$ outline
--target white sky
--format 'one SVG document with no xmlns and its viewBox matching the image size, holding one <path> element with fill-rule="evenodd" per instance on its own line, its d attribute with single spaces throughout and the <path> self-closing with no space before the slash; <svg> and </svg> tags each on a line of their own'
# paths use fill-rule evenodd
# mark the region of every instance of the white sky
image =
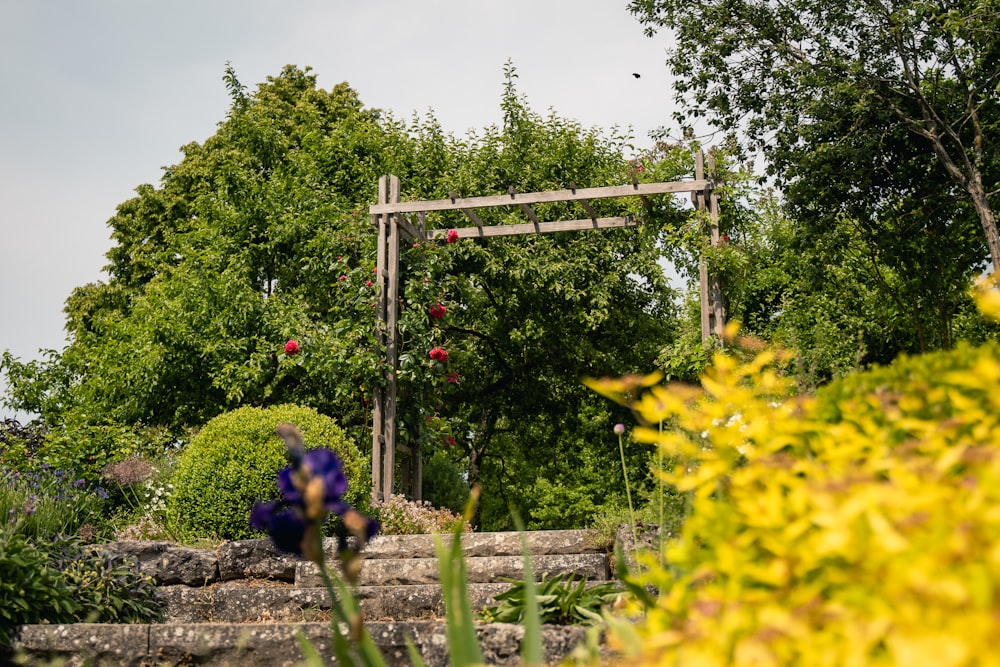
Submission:
<svg viewBox="0 0 1000 667">
<path fill-rule="evenodd" d="M 499 123 L 503 64 L 512 58 L 518 72 L 518 88 L 538 113 L 551 109 L 588 127 L 632 127 L 637 147 L 648 145 L 648 131 L 671 123 L 672 94 L 665 64 L 666 37 L 646 38 L 638 21 L 626 11 L 627 0 L 366 0 L 1 0 L 0 13 L 0 347 L 23 359 L 38 358 L 40 349 L 61 349 L 65 345 L 63 303 L 75 287 L 107 278 L 102 270 L 110 243 L 107 221 L 140 183 L 158 184 L 162 168 L 180 161 L 179 146 L 211 137 L 230 105 L 222 77 L 227 60 L 250 91 L 287 64 L 312 67 L 322 88 L 348 81 L 366 106 L 386 109 L 404 120 L 432 109 L 445 130 L 464 136 L 467 130 Z"/>
</svg>

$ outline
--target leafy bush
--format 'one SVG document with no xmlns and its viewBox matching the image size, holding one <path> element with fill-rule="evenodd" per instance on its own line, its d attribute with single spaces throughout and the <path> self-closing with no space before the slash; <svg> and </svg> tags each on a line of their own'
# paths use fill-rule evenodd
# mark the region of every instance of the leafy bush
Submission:
<svg viewBox="0 0 1000 667">
<path fill-rule="evenodd" d="M 372 507 L 380 525 L 380 535 L 405 535 L 453 532 L 456 526 L 461 525 L 464 533 L 472 529 L 463 519 L 461 514 L 454 513 L 449 510 L 436 508 L 427 501 L 413 501 L 399 495 L 393 495 L 387 500 L 373 503 Z"/>
<path fill-rule="evenodd" d="M 611 644 L 639 661 L 660 664 L 862 665 L 883 664 L 972 665 L 994 655 L 1000 582 L 1000 512 L 1000 355 L 995 344 L 920 357 L 903 358 L 889 367 L 841 380 L 816 397 L 794 395 L 788 380 L 773 369 L 782 354 L 766 350 L 745 364 L 718 354 L 699 388 L 673 385 L 655 387 L 632 406 L 649 423 L 673 424 L 662 435 L 653 429 L 637 429 L 636 437 L 655 443 L 685 463 L 666 475 L 667 482 L 692 495 L 692 510 L 678 539 L 666 547 L 664 567 L 649 559 L 644 570 L 628 580 L 629 586 L 646 607 L 642 623 L 614 622 Z M 648 585 L 662 592 L 655 601 L 646 593 Z"/>
<path fill-rule="evenodd" d="M 576 624 L 589 625 L 603 622 L 602 609 L 614 603 L 623 590 L 616 582 L 604 582 L 588 586 L 586 578 L 572 575 L 558 575 L 551 578 L 544 578 L 536 584 L 535 595 L 539 609 L 541 623 L 567 625 Z M 487 607 L 480 614 L 481 620 L 488 623 L 524 623 L 528 591 L 524 581 L 510 581 L 512 588 L 493 597 L 501 604 Z"/>
<path fill-rule="evenodd" d="M 0 468 L 5 468 L 11 470 L 26 470 L 32 468 L 38 459 L 40 450 L 46 433 L 46 427 L 36 420 L 23 426 L 17 419 L 7 418 L 0 422 Z"/>
<path fill-rule="evenodd" d="M 107 494 L 101 487 L 93 487 L 86 481 L 65 470 L 58 469 L 42 464 L 37 471 L 22 472 L 0 469 L 0 524 L 7 523 L 15 530 L 30 537 L 45 537 L 60 534 L 78 534 L 82 530 L 93 538 L 96 531 L 94 524 L 100 522 Z"/>
<path fill-rule="evenodd" d="M 57 468 L 71 470 L 90 482 L 97 483 L 105 466 L 122 460 L 130 456 L 158 456 L 176 443 L 176 438 L 165 428 L 146 428 L 110 423 L 89 423 L 78 419 L 67 421 L 47 432 L 39 453 L 43 461 Z"/>
<path fill-rule="evenodd" d="M 296 425 L 301 431 L 307 448 L 323 446 L 331 449 L 342 459 L 350 487 L 346 498 L 353 506 L 368 506 L 371 486 L 361 455 L 332 418 L 321 415 L 313 409 L 291 405 L 283 405 L 267 408 L 244 407 L 219 416 L 209 421 L 181 453 L 173 481 L 174 491 L 168 501 L 168 511 L 180 530 L 197 536 L 227 539 L 245 539 L 254 535 L 249 527 L 250 509 L 255 501 L 277 499 L 278 493 L 275 482 L 277 471 L 287 464 L 284 444 L 275 432 L 276 425 L 286 422 Z"/>
<path fill-rule="evenodd" d="M 469 495 L 469 486 L 463 477 L 461 467 L 451 459 L 449 453 L 445 451 L 436 451 L 423 467 L 423 486 L 422 490 L 424 499 L 435 506 L 449 510 L 456 514 L 460 514 Z"/>
<path fill-rule="evenodd" d="M 59 572 L 66 583 L 68 594 L 78 608 L 75 615 L 78 621 L 101 623 L 138 623 L 159 621 L 162 616 L 162 603 L 155 597 L 156 587 L 152 577 L 141 573 L 135 560 L 111 554 L 95 546 L 88 545 L 75 538 L 59 538 L 44 546 L 48 553 L 49 565 Z"/>
<path fill-rule="evenodd" d="M 24 534 L 11 530 L 9 526 L 0 525 L 0 651 L 9 645 L 12 633 L 18 625 L 43 621 L 57 622 L 71 622 L 79 608 L 72 600 L 65 581 L 57 570 L 50 566 L 46 554 L 31 544 Z"/>
<path fill-rule="evenodd" d="M 176 458 L 164 457 L 154 462 L 141 457 L 133 456 L 105 467 L 101 478 L 106 481 L 111 498 L 116 501 L 117 509 L 113 518 L 116 539 L 122 540 L 135 539 L 171 539 L 176 541 L 180 539 L 167 512 L 168 499 L 173 492 L 172 476 L 176 465 Z"/>
</svg>

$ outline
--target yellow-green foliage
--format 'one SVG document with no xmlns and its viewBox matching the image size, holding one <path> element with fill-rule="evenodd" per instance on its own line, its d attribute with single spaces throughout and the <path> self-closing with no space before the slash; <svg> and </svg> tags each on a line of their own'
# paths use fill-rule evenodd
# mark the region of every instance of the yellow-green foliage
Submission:
<svg viewBox="0 0 1000 667">
<path fill-rule="evenodd" d="M 888 368 L 849 378 L 814 397 L 796 396 L 774 367 L 779 352 L 764 351 L 745 364 L 720 354 L 699 388 L 670 385 L 653 387 L 632 406 L 651 424 L 673 424 L 675 428 L 637 430 L 635 438 L 655 443 L 684 463 L 663 480 L 691 494 L 693 511 L 677 541 L 667 544 L 664 567 L 651 557 L 636 582 L 656 586 L 661 594 L 638 623 L 615 622 L 609 639 L 628 662 L 696 667 L 707 665 L 931 665 L 938 667 L 1000 664 L 1000 346 L 992 345 L 900 360 Z M 1000 310 L 1000 299 L 994 291 L 981 305 L 984 311 Z"/>
<path fill-rule="evenodd" d="M 250 509 L 255 501 L 276 499 L 279 495 L 276 484 L 277 472 L 288 464 L 284 444 L 274 431 L 281 422 L 294 423 L 301 431 L 307 448 L 328 447 L 341 458 L 348 481 L 347 500 L 354 506 L 366 507 L 370 494 L 370 480 L 365 473 L 365 464 L 359 451 L 333 419 L 306 407 L 282 405 L 268 408 L 244 407 L 216 417 L 205 425 L 181 454 L 173 481 L 174 489 L 168 507 L 181 530 L 194 536 L 242 539 L 252 536 L 249 524 Z"/>
</svg>

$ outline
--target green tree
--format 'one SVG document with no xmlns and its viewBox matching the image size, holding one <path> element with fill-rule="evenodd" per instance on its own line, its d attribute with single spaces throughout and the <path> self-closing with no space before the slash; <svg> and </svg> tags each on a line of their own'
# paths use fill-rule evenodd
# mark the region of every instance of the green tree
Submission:
<svg viewBox="0 0 1000 667">
<path fill-rule="evenodd" d="M 891 210 L 918 173 L 946 197 L 960 195 L 980 223 L 981 237 L 995 266 L 1000 266 L 1000 240 L 990 199 L 997 184 L 997 163 L 993 157 L 999 98 L 1000 68 L 997 36 L 1000 18 L 993 0 L 853 0 L 835 5 L 809 0 L 711 0 L 693 5 L 677 0 L 633 0 L 628 7 L 652 31 L 669 28 L 677 38 L 667 63 L 677 79 L 678 98 L 687 104 L 685 117 L 707 116 L 718 127 L 747 137 L 746 144 L 767 154 L 773 174 L 791 180 L 811 177 L 792 167 L 811 157 L 825 158 L 824 151 L 858 151 L 848 162 L 854 168 L 866 159 L 874 164 L 858 173 L 842 168 L 835 180 L 855 186 L 843 189 L 841 195 L 870 206 L 874 197 L 883 210 Z M 888 185 L 886 191 L 866 189 L 870 175 Z M 898 156 L 911 151 L 907 163 L 889 162 L 882 155 Z M 825 183 L 814 173 L 815 190 Z"/>
<path fill-rule="evenodd" d="M 559 188 L 610 185 L 627 180 L 629 165 L 622 155 L 629 137 L 605 134 L 556 116 L 538 116 L 516 92 L 514 67 L 507 66 L 502 124 L 459 139 L 444 132 L 433 116 L 405 124 L 364 105 L 345 83 L 323 92 L 309 71 L 288 67 L 249 94 L 229 68 L 225 78 L 234 103 L 215 135 L 201 144 L 188 144 L 182 162 L 165 170 L 160 186 L 143 185 L 109 222 L 115 244 L 108 256 L 109 281 L 78 287 L 66 303 L 70 346 L 44 361 L 23 363 L 7 355 L 1 363 L 12 387 L 7 400 L 22 410 L 39 411 L 65 445 L 71 432 L 107 425 L 102 434 L 142 425 L 184 429 L 243 405 L 301 404 L 335 417 L 364 452 L 371 445 L 369 397 L 384 375 L 375 333 L 373 272 L 376 235 L 367 214 L 382 173 L 398 174 L 406 199 L 445 198 L 452 190 L 463 196 Z M 573 458 L 558 453 L 569 448 L 590 448 L 584 458 L 599 460 L 614 444 L 606 434 L 617 418 L 605 408 L 579 384 L 584 375 L 614 375 L 645 370 L 674 329 L 672 295 L 657 261 L 663 236 L 689 215 L 665 196 L 632 208 L 645 224 L 622 230 L 405 246 L 402 253 L 400 391 L 400 443 L 420 444 L 425 456 L 446 447 L 485 488 L 484 496 L 498 498 L 511 470 L 530 470 L 533 461 L 552 467 L 551 479 L 569 483 Z M 691 153 L 679 150 L 662 168 L 677 176 L 691 173 Z M 531 485 L 520 485 L 509 499 L 527 510 L 536 504 Z M 586 215 L 569 205 L 536 206 L 538 216 Z M 627 213 L 624 203 L 594 202 L 601 215 Z M 512 220 L 519 212 L 484 213 L 488 225 Z M 427 354 L 435 345 L 449 350 L 448 364 L 433 362 Z M 614 490 L 610 483 L 592 485 L 597 506 Z M 436 228 L 465 224 L 460 216 L 428 220 Z M 440 301 L 448 312 L 438 320 L 429 311 Z M 299 342 L 298 354 L 284 352 L 289 338 Z M 498 500 L 493 517 L 508 516 Z"/>
</svg>

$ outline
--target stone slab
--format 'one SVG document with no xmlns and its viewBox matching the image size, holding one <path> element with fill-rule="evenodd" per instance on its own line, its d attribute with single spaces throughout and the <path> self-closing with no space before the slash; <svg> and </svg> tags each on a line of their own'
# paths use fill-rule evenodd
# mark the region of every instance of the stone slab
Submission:
<svg viewBox="0 0 1000 667">
<path fill-rule="evenodd" d="M 103 624 L 43 625 L 23 626 L 15 638 L 14 648 L 30 660 L 68 658 L 71 665 L 85 663 L 100 667 L 111 666 L 137 667 L 150 664 L 165 666 L 194 664 L 216 666 L 265 667 L 292 667 L 304 659 L 295 636 L 303 634 L 326 662 L 333 664 L 328 623 L 268 623 L 264 624 L 172 624 L 140 626 Z M 390 667 L 410 665 L 405 643 L 407 636 L 414 642 L 428 667 L 444 667 L 448 665 L 446 630 L 443 621 L 370 623 L 366 626 Z M 489 665 L 519 665 L 519 648 L 523 633 L 521 625 L 489 624 L 476 627 L 485 662 Z M 585 631 L 578 627 L 543 626 L 543 642 L 547 664 L 558 662 L 584 639 Z"/>
<path fill-rule="evenodd" d="M 605 548 L 595 542 L 588 531 L 580 530 L 527 531 L 523 536 L 532 555 L 560 554 L 605 553 Z M 366 558 L 374 559 L 436 558 L 434 535 L 378 535 L 365 547 Z M 485 532 L 481 533 L 466 533 L 461 536 L 463 552 L 467 557 L 502 556 L 518 556 L 523 554 L 521 538 L 522 534 L 515 532 Z M 329 559 L 336 554 L 336 540 L 326 540 L 324 546 Z M 451 534 L 441 536 L 443 543 L 450 544 Z"/>
<path fill-rule="evenodd" d="M 380 559 L 366 560 L 361 572 L 359 584 L 365 586 L 407 585 L 431 584 L 438 582 L 438 564 L 436 559 Z M 562 573 L 583 575 L 590 581 L 603 581 L 609 578 L 608 558 L 602 553 L 566 554 L 553 554 L 532 556 L 532 564 L 536 578 L 549 577 Z M 467 581 L 471 583 L 497 583 L 507 579 L 523 579 L 523 558 L 519 556 L 489 556 L 466 558 Z M 309 561 L 300 561 L 297 565 L 295 585 L 302 588 L 319 587 L 323 585 L 318 566 Z"/>
<path fill-rule="evenodd" d="M 246 588 L 236 587 L 195 588 L 184 586 L 170 586 L 160 588 L 158 595 L 165 604 L 165 623 L 192 623 L 221 622 L 238 623 L 276 621 L 314 621 L 327 619 L 331 599 L 324 588 L 261 587 Z M 368 586 L 357 588 L 356 597 L 365 618 L 371 620 L 397 620 L 440 619 L 444 617 L 444 606 L 440 586 L 434 584 L 402 587 L 384 586 Z M 475 612 L 495 602 L 493 597 L 511 588 L 507 583 L 470 584 L 467 590 L 471 606 Z"/>
<path fill-rule="evenodd" d="M 224 581 L 233 579 L 260 578 L 290 581 L 294 580 L 296 564 L 300 559 L 296 556 L 280 552 L 269 538 L 227 542 L 218 548 L 218 558 L 219 578 Z"/>
<path fill-rule="evenodd" d="M 158 585 L 182 584 L 187 585 L 206 585 L 217 581 L 219 577 L 218 556 L 215 550 L 177 546 L 169 542 L 153 541 L 123 541 L 104 544 L 101 548 L 112 554 L 135 559 L 141 571 L 153 577 Z"/>
</svg>

